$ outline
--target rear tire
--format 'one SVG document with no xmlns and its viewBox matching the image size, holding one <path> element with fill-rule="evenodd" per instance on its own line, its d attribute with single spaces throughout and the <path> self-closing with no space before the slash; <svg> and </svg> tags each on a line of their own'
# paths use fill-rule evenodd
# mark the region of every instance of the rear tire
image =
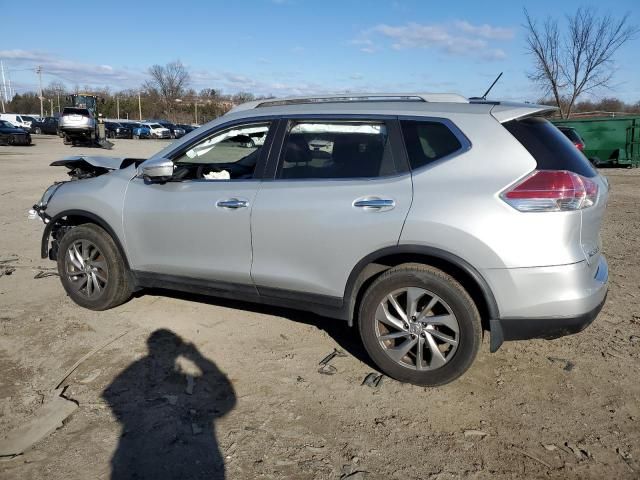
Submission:
<svg viewBox="0 0 640 480">
<path fill-rule="evenodd" d="M 62 237 L 59 246 L 57 264 L 62 285 L 69 296 L 75 303 L 85 308 L 98 311 L 113 308 L 127 301 L 131 295 L 131 289 L 129 285 L 127 267 L 112 237 L 102 228 L 94 224 L 84 224 L 73 228 Z"/>
<path fill-rule="evenodd" d="M 37 127 L 34 130 L 34 134 L 37 134 L 38 135 L 42 133 L 42 132 L 41 128 Z"/>
<path fill-rule="evenodd" d="M 422 264 L 405 264 L 389 269 L 374 281 L 364 294 L 359 313 L 359 332 L 366 350 L 376 365 L 386 374 L 396 380 L 422 386 L 437 386 L 451 382 L 461 376 L 473 363 L 481 343 L 482 335 L 480 314 L 471 297 L 455 279 L 438 269 Z"/>
</svg>

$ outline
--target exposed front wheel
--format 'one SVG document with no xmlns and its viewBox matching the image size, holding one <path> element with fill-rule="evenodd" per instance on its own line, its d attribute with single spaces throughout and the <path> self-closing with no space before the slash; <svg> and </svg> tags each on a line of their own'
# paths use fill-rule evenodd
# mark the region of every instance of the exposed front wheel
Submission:
<svg viewBox="0 0 640 480">
<path fill-rule="evenodd" d="M 481 323 L 479 313 L 473 301 L 461 285 L 450 276 L 433 267 L 415 264 L 405 264 L 386 271 L 369 287 L 361 303 L 359 319 L 359 330 L 364 345 L 371 358 L 384 373 L 400 381 L 426 386 L 435 386 L 449 383 L 463 374 L 473 363 L 481 342 Z"/>
<path fill-rule="evenodd" d="M 40 127 L 36 127 L 34 130 L 34 134 L 38 134 L 38 135 L 42 133 L 42 132 Z"/>
<path fill-rule="evenodd" d="M 62 284 L 70 298 L 79 305 L 92 310 L 105 310 L 124 303 L 131 295 L 125 264 L 112 238 L 105 230 L 94 224 L 86 224 L 73 228 L 64 235 L 60 242 L 57 262 L 58 270 Z"/>
</svg>

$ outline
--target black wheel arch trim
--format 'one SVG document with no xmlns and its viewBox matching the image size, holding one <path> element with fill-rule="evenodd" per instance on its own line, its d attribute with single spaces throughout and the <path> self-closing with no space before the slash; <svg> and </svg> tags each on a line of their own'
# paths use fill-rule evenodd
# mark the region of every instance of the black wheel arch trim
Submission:
<svg viewBox="0 0 640 480">
<path fill-rule="evenodd" d="M 112 238 L 122 257 L 126 267 L 129 271 L 129 264 L 127 256 L 118 236 L 108 222 L 99 216 L 91 212 L 77 209 L 72 209 L 61 212 L 50 218 L 43 233 L 41 245 L 41 258 L 49 258 L 49 240 L 53 226 L 61 219 L 65 217 L 85 217 L 91 221 L 90 223 L 95 223 L 106 231 Z"/>
<path fill-rule="evenodd" d="M 348 278 L 345 290 L 345 307 L 349 308 L 348 317 L 349 325 L 353 324 L 355 302 L 359 291 L 358 285 L 356 283 L 364 269 L 369 265 L 384 257 L 395 255 L 409 254 L 429 256 L 449 263 L 460 269 L 474 281 L 478 287 L 486 303 L 488 309 L 489 319 L 495 319 L 500 318 L 498 306 L 493 293 L 488 283 L 476 268 L 473 267 L 470 263 L 456 255 L 440 248 L 423 245 L 411 244 L 386 247 L 378 250 L 366 256 L 360 260 L 352 270 Z"/>
</svg>

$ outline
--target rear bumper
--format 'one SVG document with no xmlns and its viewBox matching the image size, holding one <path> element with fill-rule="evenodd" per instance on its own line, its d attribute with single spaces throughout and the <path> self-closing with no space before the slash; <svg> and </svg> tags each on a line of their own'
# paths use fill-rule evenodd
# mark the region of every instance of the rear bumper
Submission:
<svg viewBox="0 0 640 480">
<path fill-rule="evenodd" d="M 551 267 L 533 268 L 515 275 L 516 285 L 518 279 L 522 282 L 520 286 L 524 294 L 506 289 L 500 292 L 496 297 L 503 297 L 511 292 L 512 298 L 504 304 L 511 307 L 513 299 L 526 299 L 516 312 L 527 312 L 526 315 L 512 315 L 500 308 L 501 318 L 490 320 L 491 336 L 491 351 L 495 352 L 504 341 L 538 338 L 551 339 L 580 332 L 593 322 L 604 305 L 608 289 L 608 264 L 602 255 L 595 270 L 584 263 L 559 267 Z M 532 279 L 541 280 L 539 284 L 532 283 Z"/>
</svg>

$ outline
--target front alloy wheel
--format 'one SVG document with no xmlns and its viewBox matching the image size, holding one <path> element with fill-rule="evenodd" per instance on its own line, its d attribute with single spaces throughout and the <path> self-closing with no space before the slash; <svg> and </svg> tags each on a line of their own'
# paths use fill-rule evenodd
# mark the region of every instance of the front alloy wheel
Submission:
<svg viewBox="0 0 640 480">
<path fill-rule="evenodd" d="M 82 295 L 90 299 L 96 299 L 101 296 L 107 287 L 109 278 L 108 265 L 102 253 L 96 245 L 87 240 L 80 240 L 73 243 L 68 247 L 65 258 L 65 273 L 70 284 L 78 292 Z"/>
<path fill-rule="evenodd" d="M 126 263 L 113 239 L 104 229 L 94 224 L 83 224 L 69 229 L 60 239 L 57 258 L 58 271 L 62 285 L 71 299 L 79 305 L 92 310 L 105 310 L 121 304 L 130 297 L 131 291 Z"/>
</svg>

